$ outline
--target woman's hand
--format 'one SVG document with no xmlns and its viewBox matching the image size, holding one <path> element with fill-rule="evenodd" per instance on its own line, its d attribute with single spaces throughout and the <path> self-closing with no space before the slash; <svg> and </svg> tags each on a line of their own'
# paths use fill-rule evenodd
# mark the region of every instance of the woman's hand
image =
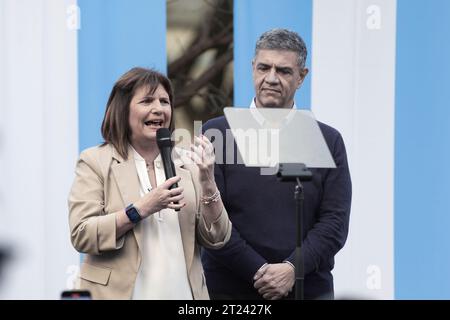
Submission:
<svg viewBox="0 0 450 320">
<path fill-rule="evenodd" d="M 185 206 L 185 203 L 180 201 L 184 198 L 183 194 L 183 188 L 179 187 L 169 190 L 170 187 L 175 183 L 179 182 L 181 179 L 178 175 L 167 180 L 161 185 L 156 188 L 152 189 L 149 193 L 146 194 L 134 204 L 143 219 L 163 209 L 167 208 L 176 209 L 180 209 Z M 175 204 L 176 201 L 179 204 Z"/>
<path fill-rule="evenodd" d="M 199 179 L 202 184 L 215 183 L 214 176 L 214 169 L 215 159 L 214 148 L 211 142 L 205 136 L 201 135 L 201 137 L 194 137 L 195 140 L 193 145 L 190 146 L 192 151 L 191 155 L 191 159 L 196 163 L 199 169 Z"/>
<path fill-rule="evenodd" d="M 197 165 L 199 169 L 199 180 L 201 187 L 201 201 L 203 209 L 202 213 L 205 219 L 207 227 L 210 228 L 211 224 L 218 219 L 222 211 L 223 204 L 215 182 L 214 173 L 215 158 L 214 147 L 207 137 L 203 136 L 199 137 L 195 137 L 195 143 L 191 147 L 192 151 L 191 154 L 191 158 Z"/>
</svg>

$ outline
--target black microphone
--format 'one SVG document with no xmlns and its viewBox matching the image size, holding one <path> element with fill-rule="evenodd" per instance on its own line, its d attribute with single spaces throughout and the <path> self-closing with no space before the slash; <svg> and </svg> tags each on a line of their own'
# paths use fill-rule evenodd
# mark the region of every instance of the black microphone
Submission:
<svg viewBox="0 0 450 320">
<path fill-rule="evenodd" d="M 170 130 L 166 128 L 159 128 L 156 133 L 157 144 L 160 151 L 161 156 L 163 164 L 166 180 L 171 178 L 175 176 L 175 169 L 174 164 L 172 160 L 171 155 L 173 143 L 172 143 Z M 178 187 L 178 183 L 174 183 L 169 189 L 173 189 Z M 179 204 L 176 201 L 175 204 Z M 180 210 L 175 210 L 178 211 Z"/>
</svg>

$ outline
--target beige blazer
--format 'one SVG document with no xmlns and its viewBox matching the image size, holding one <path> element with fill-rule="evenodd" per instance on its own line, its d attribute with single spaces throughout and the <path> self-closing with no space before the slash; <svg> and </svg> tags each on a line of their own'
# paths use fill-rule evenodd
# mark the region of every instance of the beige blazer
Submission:
<svg viewBox="0 0 450 320">
<path fill-rule="evenodd" d="M 69 221 L 72 243 L 76 250 L 85 254 L 80 270 L 79 288 L 89 290 L 94 299 L 131 299 L 141 260 L 141 251 L 143 239 L 142 224 L 138 224 L 123 236 L 116 240 L 116 227 L 114 214 L 140 198 L 139 188 L 140 184 L 133 157 L 129 156 L 125 161 L 111 145 L 92 147 L 82 152 L 76 166 L 76 176 L 68 199 L 69 209 Z M 179 211 L 179 221 L 189 281 L 194 299 L 209 299 L 200 258 L 200 245 L 210 248 L 220 248 L 230 239 L 232 225 L 224 208 L 218 218 L 208 230 L 200 211 L 200 186 L 198 180 L 198 167 L 194 164 L 189 164 L 180 157 L 174 160 L 177 175 L 181 177 L 179 185 L 183 187 L 186 206 Z"/>
</svg>

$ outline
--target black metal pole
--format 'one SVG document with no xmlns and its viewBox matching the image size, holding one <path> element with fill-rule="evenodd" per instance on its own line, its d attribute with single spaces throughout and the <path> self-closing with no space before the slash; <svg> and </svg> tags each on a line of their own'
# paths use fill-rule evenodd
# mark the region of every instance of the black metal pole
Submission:
<svg viewBox="0 0 450 320">
<path fill-rule="evenodd" d="M 279 170 L 276 176 L 283 182 L 297 182 L 294 193 L 296 221 L 296 230 L 297 232 L 296 237 L 295 260 L 295 300 L 304 300 L 304 257 L 302 252 L 303 234 L 304 197 L 304 188 L 301 181 L 312 181 L 313 173 L 302 163 L 290 163 L 288 164 L 279 164 Z"/>
<path fill-rule="evenodd" d="M 295 270 L 295 300 L 304 300 L 304 263 L 302 251 L 303 233 L 303 211 L 304 193 L 303 186 L 299 178 L 296 178 L 297 184 L 295 188 L 296 215 L 297 237 L 296 241 Z"/>
</svg>

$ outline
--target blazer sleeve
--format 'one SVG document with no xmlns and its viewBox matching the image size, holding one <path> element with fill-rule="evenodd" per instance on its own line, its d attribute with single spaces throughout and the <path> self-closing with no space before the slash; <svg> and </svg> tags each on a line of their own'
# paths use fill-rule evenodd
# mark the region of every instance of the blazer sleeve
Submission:
<svg viewBox="0 0 450 320">
<path fill-rule="evenodd" d="M 104 178 L 101 172 L 101 166 L 89 150 L 82 152 L 77 163 L 75 173 L 76 175 L 70 192 L 68 201 L 69 209 L 69 224 L 72 244 L 77 251 L 89 254 L 98 255 L 105 251 L 120 249 L 123 245 L 124 241 L 124 236 L 116 241 L 116 215 L 113 213 L 109 214 L 105 212 L 104 185 Z"/>
<path fill-rule="evenodd" d="M 344 142 L 340 134 L 337 134 L 333 144 L 330 148 L 333 152 L 333 157 L 336 163 L 336 168 L 327 170 L 323 182 L 323 196 L 320 207 L 317 221 L 307 233 L 303 243 L 302 250 L 305 269 L 305 275 L 320 269 L 331 260 L 344 245 L 348 235 L 352 190 L 351 181 Z M 295 263 L 295 249 L 286 260 Z"/>
<path fill-rule="evenodd" d="M 227 213 L 224 207 L 219 217 L 212 223 L 208 229 L 204 218 L 202 214 L 198 217 L 197 222 L 197 232 L 199 243 L 203 246 L 207 248 L 214 249 L 218 249 L 222 247 L 229 241 L 231 233 L 232 226 Z"/>
</svg>

